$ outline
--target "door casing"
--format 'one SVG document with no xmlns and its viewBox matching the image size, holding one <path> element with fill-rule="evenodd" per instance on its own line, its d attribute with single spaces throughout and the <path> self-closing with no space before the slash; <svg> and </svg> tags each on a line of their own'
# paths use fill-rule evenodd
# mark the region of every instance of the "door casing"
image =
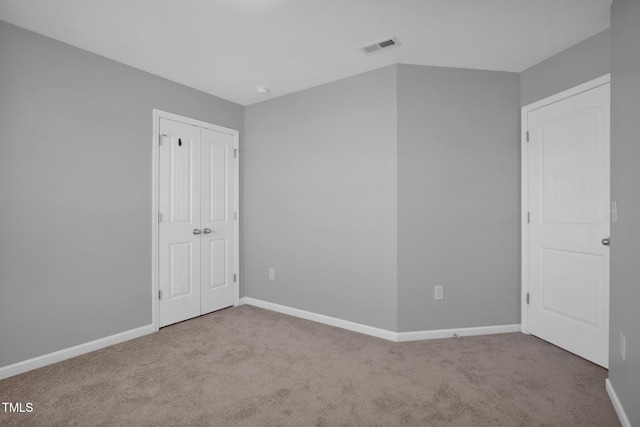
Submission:
<svg viewBox="0 0 640 427">
<path fill-rule="evenodd" d="M 153 109 L 152 152 L 152 215 L 151 219 L 152 229 L 152 290 L 151 294 L 152 302 L 152 325 L 154 331 L 159 331 L 158 293 L 159 289 L 159 195 L 159 165 L 160 119 L 163 118 L 217 131 L 232 134 L 234 139 L 234 148 L 237 154 L 234 159 L 235 165 L 234 208 L 238 218 L 234 221 L 234 238 L 235 242 L 234 259 L 234 269 L 236 276 L 234 295 L 234 306 L 239 305 L 239 290 L 241 277 L 240 272 L 240 261 L 239 220 L 240 216 L 239 195 L 239 169 L 240 165 L 239 136 L 239 131 L 156 109 Z"/>
<path fill-rule="evenodd" d="M 529 291 L 529 243 L 527 215 L 529 211 L 529 181 L 527 140 L 528 118 L 529 112 L 604 85 L 610 83 L 611 79 L 610 73 L 549 97 L 528 105 L 521 108 L 521 204 L 522 208 L 521 213 L 521 332 L 529 335 L 527 295 Z"/>
</svg>

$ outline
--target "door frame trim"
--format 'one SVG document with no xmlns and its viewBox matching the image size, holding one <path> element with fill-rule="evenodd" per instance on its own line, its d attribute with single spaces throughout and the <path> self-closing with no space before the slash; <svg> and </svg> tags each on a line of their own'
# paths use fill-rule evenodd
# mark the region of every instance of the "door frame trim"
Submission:
<svg viewBox="0 0 640 427">
<path fill-rule="evenodd" d="M 152 257 L 151 288 L 152 310 L 152 326 L 154 332 L 159 330 L 158 292 L 159 288 L 159 220 L 159 156 L 160 122 L 161 118 L 172 120 L 232 135 L 234 139 L 233 147 L 238 154 L 234 157 L 235 167 L 234 210 L 238 216 L 234 222 L 234 238 L 235 242 L 234 259 L 234 271 L 237 279 L 234 284 L 234 306 L 239 306 L 239 290 L 241 277 L 240 272 L 240 242 L 239 237 L 240 217 L 239 194 L 240 165 L 239 130 L 228 128 L 153 108 L 152 149 L 152 214 L 151 218 L 152 230 L 151 243 Z"/>
<path fill-rule="evenodd" d="M 529 270 L 529 266 L 528 262 L 529 258 L 528 247 L 529 242 L 528 233 L 527 213 L 529 212 L 528 195 L 529 184 L 528 175 L 527 133 L 528 127 L 528 114 L 533 111 L 565 99 L 569 98 L 610 83 L 611 81 L 611 74 L 605 74 L 605 75 L 525 106 L 521 107 L 521 332 L 529 335 L 528 314 L 528 305 L 526 300 L 526 296 L 529 289 L 528 276 Z"/>
</svg>

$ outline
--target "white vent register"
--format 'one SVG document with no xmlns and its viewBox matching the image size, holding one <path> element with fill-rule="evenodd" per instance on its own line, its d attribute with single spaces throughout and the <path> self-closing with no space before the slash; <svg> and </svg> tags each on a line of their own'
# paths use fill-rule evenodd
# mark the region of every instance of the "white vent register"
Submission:
<svg viewBox="0 0 640 427">
<path fill-rule="evenodd" d="M 362 46 L 359 48 L 364 54 L 368 55 L 400 45 L 400 43 L 396 37 L 391 37 L 368 45 Z"/>
</svg>

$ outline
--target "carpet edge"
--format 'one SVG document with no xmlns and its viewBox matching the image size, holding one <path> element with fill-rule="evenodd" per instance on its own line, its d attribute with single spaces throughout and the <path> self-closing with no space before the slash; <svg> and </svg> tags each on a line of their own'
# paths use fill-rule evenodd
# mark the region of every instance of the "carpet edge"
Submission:
<svg viewBox="0 0 640 427">
<path fill-rule="evenodd" d="M 147 325 L 91 341 L 32 358 L 9 365 L 0 367 L 0 380 L 4 379 L 42 367 L 66 360 L 126 341 L 141 337 L 155 332 L 153 324 Z"/>
<path fill-rule="evenodd" d="M 521 324 L 515 324 L 475 327 L 405 332 L 395 332 L 333 317 L 254 298 L 250 297 L 242 297 L 238 305 L 249 305 L 305 319 L 380 338 L 395 342 L 404 342 L 446 338 L 456 337 L 521 332 Z"/>
</svg>

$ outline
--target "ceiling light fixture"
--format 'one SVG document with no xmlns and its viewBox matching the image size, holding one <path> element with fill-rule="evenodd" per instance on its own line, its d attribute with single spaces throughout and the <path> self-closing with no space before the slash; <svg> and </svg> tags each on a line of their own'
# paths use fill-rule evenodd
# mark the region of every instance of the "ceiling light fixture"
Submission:
<svg viewBox="0 0 640 427">
<path fill-rule="evenodd" d="M 267 94 L 270 92 L 268 88 L 269 87 L 263 86 L 256 86 L 256 92 L 260 94 Z"/>
</svg>

